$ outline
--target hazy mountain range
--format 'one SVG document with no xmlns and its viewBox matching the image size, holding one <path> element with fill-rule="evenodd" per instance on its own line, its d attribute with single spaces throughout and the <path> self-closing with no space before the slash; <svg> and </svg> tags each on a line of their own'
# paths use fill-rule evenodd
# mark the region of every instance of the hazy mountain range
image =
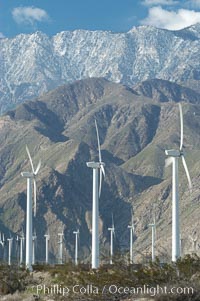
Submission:
<svg viewBox="0 0 200 301">
<path fill-rule="evenodd" d="M 21 34 L 13 38 L 9 38 L 0 39 L 0 106 L 1 112 L 5 112 L 7 109 L 12 108 L 17 104 L 37 96 L 63 84 L 70 83 L 77 80 L 94 77 L 103 77 L 117 83 L 122 83 L 131 87 L 137 83 L 149 79 L 157 78 L 185 84 L 189 81 L 189 85 L 195 86 L 200 77 L 200 45 L 199 41 L 200 35 L 200 24 L 196 24 L 188 28 L 177 31 L 171 31 L 147 26 L 135 27 L 129 31 L 124 33 L 115 33 L 107 31 L 94 31 L 80 30 L 60 32 L 54 36 L 50 37 L 40 31 L 33 34 Z"/>
</svg>

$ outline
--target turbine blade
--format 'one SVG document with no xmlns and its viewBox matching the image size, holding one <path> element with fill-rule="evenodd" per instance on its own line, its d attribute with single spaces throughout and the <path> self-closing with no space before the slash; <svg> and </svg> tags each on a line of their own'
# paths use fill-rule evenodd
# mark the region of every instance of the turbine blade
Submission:
<svg viewBox="0 0 200 301">
<path fill-rule="evenodd" d="M 172 157 L 168 157 L 170 158 L 165 159 L 165 168 L 169 167 L 173 162 L 173 161 Z"/>
<path fill-rule="evenodd" d="M 112 228 L 114 228 L 114 223 L 113 212 L 112 215 Z"/>
<path fill-rule="evenodd" d="M 95 118 L 95 123 L 97 138 L 98 144 L 99 158 L 99 162 L 102 162 L 101 153 L 100 144 L 99 135 L 97 123 Z"/>
<path fill-rule="evenodd" d="M 134 224 L 136 226 L 139 222 L 139 218 L 137 217 Z"/>
<path fill-rule="evenodd" d="M 30 152 L 27 145 L 26 144 L 26 149 L 30 162 L 32 170 L 33 174 L 34 172 L 34 168 L 32 160 L 30 153 Z"/>
<path fill-rule="evenodd" d="M 183 165 L 185 170 L 188 181 L 190 192 L 192 189 L 192 184 L 189 172 L 185 159 L 183 155 L 181 156 Z"/>
<path fill-rule="evenodd" d="M 37 190 L 36 181 L 35 178 L 33 184 L 34 182 L 34 216 L 36 216 L 36 209 L 37 195 Z"/>
<path fill-rule="evenodd" d="M 191 241 L 192 242 L 193 242 L 193 238 L 190 234 L 189 237 Z"/>
<path fill-rule="evenodd" d="M 105 169 L 103 164 L 101 164 L 100 166 L 100 170 L 101 169 L 105 179 Z"/>
<path fill-rule="evenodd" d="M 40 169 L 41 165 L 41 160 L 40 160 L 34 173 L 36 175 L 37 175 Z"/>
<path fill-rule="evenodd" d="M 182 150 L 183 144 L 183 116 L 182 107 L 180 103 L 179 104 L 180 119 L 180 152 Z"/>
<path fill-rule="evenodd" d="M 156 217 L 156 206 L 154 202 L 153 207 L 153 217 L 154 223 L 155 225 Z"/>
<path fill-rule="evenodd" d="M 102 185 L 102 170 L 100 167 L 100 174 L 99 187 L 99 197 L 100 199 Z"/>
</svg>

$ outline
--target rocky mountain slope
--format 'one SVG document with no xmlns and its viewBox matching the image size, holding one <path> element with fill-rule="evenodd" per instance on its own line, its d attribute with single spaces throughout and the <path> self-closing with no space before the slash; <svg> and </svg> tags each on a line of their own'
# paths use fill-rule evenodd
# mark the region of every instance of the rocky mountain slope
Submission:
<svg viewBox="0 0 200 301">
<path fill-rule="evenodd" d="M 151 233 L 147 226 L 151 220 L 154 202 L 156 206 L 157 232 L 158 233 L 157 256 L 170 257 L 171 240 L 171 170 L 164 168 L 165 155 L 163 151 L 167 148 L 179 147 L 179 116 L 177 101 L 182 101 L 184 120 L 184 146 L 193 184 L 192 195 L 188 193 L 186 178 L 180 164 L 181 228 L 184 245 L 184 252 L 191 252 L 191 245 L 187 235 L 199 228 L 199 189 L 200 119 L 200 99 L 198 93 L 167 81 L 154 80 L 145 82 L 131 88 L 99 78 L 91 78 L 62 86 L 35 99 L 20 105 L 14 110 L 8 112 L 0 118 L 0 221 L 0 230 L 8 235 L 21 232 L 25 225 L 26 195 L 26 181 L 19 175 L 23 171 L 30 171 L 30 166 L 25 149 L 25 144 L 29 146 L 35 165 L 41 157 L 42 167 L 37 179 L 38 189 L 37 215 L 33 222 L 38 238 L 37 260 L 44 260 L 44 235 L 48 230 L 51 236 L 50 247 L 52 261 L 58 255 L 58 233 L 64 225 L 65 245 L 65 258 L 73 258 L 74 246 L 74 238 L 73 231 L 78 227 L 80 231 L 80 259 L 89 260 L 91 243 L 92 178 L 92 171 L 85 166 L 87 161 L 98 158 L 96 135 L 94 123 L 95 118 L 98 124 L 103 159 L 106 165 L 106 177 L 103 185 L 100 203 L 100 224 L 101 254 L 108 255 L 109 235 L 107 229 L 111 223 L 111 213 L 113 213 L 116 226 L 115 248 L 127 250 L 129 245 L 129 233 L 127 227 L 131 220 L 131 211 L 138 220 L 134 245 L 135 254 L 145 254 L 150 251 Z"/>
<path fill-rule="evenodd" d="M 30 35 L 22 34 L 10 39 L 6 38 L 0 40 L 0 106 L 1 112 L 5 112 L 8 108 L 13 108 L 16 104 L 35 97 L 56 87 L 76 80 L 93 77 L 103 77 L 117 83 L 122 83 L 131 87 L 135 84 L 144 80 L 156 78 L 185 83 L 191 81 L 194 87 L 200 76 L 200 68 L 199 61 L 200 45 L 199 41 L 200 35 L 200 25 L 196 24 L 188 28 L 178 31 L 170 31 L 147 26 L 135 27 L 125 33 L 116 33 L 104 31 L 95 31 L 79 30 L 62 32 L 52 37 L 49 37 L 40 31 Z"/>
</svg>

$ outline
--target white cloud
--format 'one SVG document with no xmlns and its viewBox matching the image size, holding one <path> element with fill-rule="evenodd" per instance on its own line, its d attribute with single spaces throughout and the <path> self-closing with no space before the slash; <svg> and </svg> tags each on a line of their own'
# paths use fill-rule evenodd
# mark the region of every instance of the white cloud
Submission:
<svg viewBox="0 0 200 301">
<path fill-rule="evenodd" d="M 32 7 L 28 6 L 30 7 L 17 7 L 12 10 L 12 15 L 14 19 L 18 24 L 23 23 L 29 24 L 33 25 L 35 22 L 40 22 L 49 20 L 49 17 L 46 11 L 42 9 L 36 7 Z"/>
<path fill-rule="evenodd" d="M 154 26 L 159 28 L 163 28 L 171 30 L 178 30 L 194 24 L 200 22 L 200 12 L 197 12 L 193 10 L 181 9 L 180 9 L 176 11 L 172 11 L 166 10 L 159 6 L 155 7 L 149 8 L 149 12 L 147 18 L 143 19 L 140 23 L 143 25 L 149 25 Z"/>
<path fill-rule="evenodd" d="M 178 1 L 172 0 L 145 0 L 141 2 L 143 3 L 142 4 L 145 6 L 151 6 L 164 5 L 162 6 L 174 5 L 178 4 Z"/>
<path fill-rule="evenodd" d="M 0 33 L 0 39 L 3 38 L 5 38 L 4 34 L 1 32 Z"/>
</svg>

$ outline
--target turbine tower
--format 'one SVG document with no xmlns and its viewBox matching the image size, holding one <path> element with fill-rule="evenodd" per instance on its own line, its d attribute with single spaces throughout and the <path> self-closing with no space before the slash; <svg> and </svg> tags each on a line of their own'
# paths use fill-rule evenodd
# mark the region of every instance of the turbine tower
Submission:
<svg viewBox="0 0 200 301">
<path fill-rule="evenodd" d="M 133 219 L 133 214 L 132 216 L 132 220 L 131 225 L 128 225 L 128 229 L 130 229 L 130 264 L 133 264 L 133 238 L 135 231 L 135 227 L 138 222 L 138 220 L 134 222 Z"/>
<path fill-rule="evenodd" d="M 20 241 L 19 236 L 17 233 L 16 240 L 16 252 L 17 256 L 16 254 L 18 263 L 19 265 L 20 257 Z"/>
<path fill-rule="evenodd" d="M 23 263 L 23 257 L 24 243 L 25 237 L 24 236 L 24 232 L 21 233 L 23 234 L 19 237 L 20 243 L 20 265 L 24 264 Z"/>
<path fill-rule="evenodd" d="M 12 247 L 13 238 L 9 237 L 11 238 L 6 239 L 8 240 L 8 265 L 10 266 L 11 265 L 11 261 Z"/>
<path fill-rule="evenodd" d="M 114 224 L 113 213 L 112 216 L 112 227 L 107 229 L 109 230 L 107 231 L 110 231 L 110 264 L 113 264 L 113 240 L 115 233 L 115 229 Z"/>
<path fill-rule="evenodd" d="M 198 237 L 196 233 L 195 232 L 193 236 L 189 235 L 191 236 L 189 236 L 192 243 L 192 250 L 195 254 L 197 251 L 197 243 Z"/>
<path fill-rule="evenodd" d="M 3 235 L 0 231 L 0 243 L 2 247 L 2 258 L 4 261 L 5 249 L 5 237 L 3 232 Z"/>
<path fill-rule="evenodd" d="M 178 162 L 180 157 L 182 159 L 182 163 L 185 170 L 189 185 L 189 189 L 191 190 L 192 186 L 190 177 L 189 173 L 184 156 L 183 147 L 183 118 L 182 107 L 180 103 L 179 102 L 180 120 L 180 148 L 177 150 L 173 149 L 169 150 L 165 150 L 165 154 L 169 157 L 166 160 L 166 167 L 167 167 L 172 164 L 172 261 L 175 263 L 180 256 L 180 239 L 179 218 L 179 192 L 178 188 L 179 184 L 178 175 Z"/>
<path fill-rule="evenodd" d="M 59 247 L 59 264 L 63 264 L 63 242 L 64 232 L 64 228 L 63 228 L 61 233 L 58 233 L 59 239 L 58 243 Z"/>
<path fill-rule="evenodd" d="M 156 223 L 155 214 L 155 210 L 154 212 L 153 223 L 149 224 L 149 225 L 152 229 L 152 262 L 155 262 L 155 248 L 156 232 Z"/>
<path fill-rule="evenodd" d="M 41 166 L 41 162 L 40 160 L 37 167 L 35 171 L 34 168 L 31 156 L 28 148 L 26 145 L 26 151 L 28 155 L 30 162 L 32 170 L 32 172 L 23 172 L 21 173 L 22 177 L 27 178 L 27 205 L 26 224 L 26 268 L 30 271 L 32 271 L 32 182 L 33 180 L 34 188 L 34 215 L 36 215 L 36 176 L 38 173 Z"/>
<path fill-rule="evenodd" d="M 78 265 L 78 246 L 79 234 L 79 230 L 75 231 L 73 231 L 73 234 L 75 234 L 75 265 Z"/>
<path fill-rule="evenodd" d="M 45 246 L 46 244 L 46 256 L 45 261 L 47 265 L 49 262 L 49 243 L 50 237 L 49 233 L 44 235 L 46 243 Z"/>
<path fill-rule="evenodd" d="M 34 232 L 32 239 L 32 263 L 34 266 L 35 262 L 35 255 L 36 243 L 37 235 L 36 237 L 36 232 Z"/>
<path fill-rule="evenodd" d="M 180 257 L 183 257 L 184 253 L 183 255 L 183 246 L 184 248 L 183 244 L 184 240 L 181 234 L 180 235 Z"/>
<path fill-rule="evenodd" d="M 106 163 L 102 162 L 100 144 L 98 129 L 96 120 L 95 119 L 95 124 L 97 137 L 99 156 L 99 162 L 87 162 L 87 167 L 94 169 L 93 170 L 93 198 L 92 219 L 92 269 L 98 269 L 99 267 L 99 199 L 101 194 L 102 178 L 103 174 L 105 178 L 105 172 L 104 168 L 105 164 Z M 98 173 L 100 170 L 100 179 L 99 188 L 98 185 Z"/>
</svg>

